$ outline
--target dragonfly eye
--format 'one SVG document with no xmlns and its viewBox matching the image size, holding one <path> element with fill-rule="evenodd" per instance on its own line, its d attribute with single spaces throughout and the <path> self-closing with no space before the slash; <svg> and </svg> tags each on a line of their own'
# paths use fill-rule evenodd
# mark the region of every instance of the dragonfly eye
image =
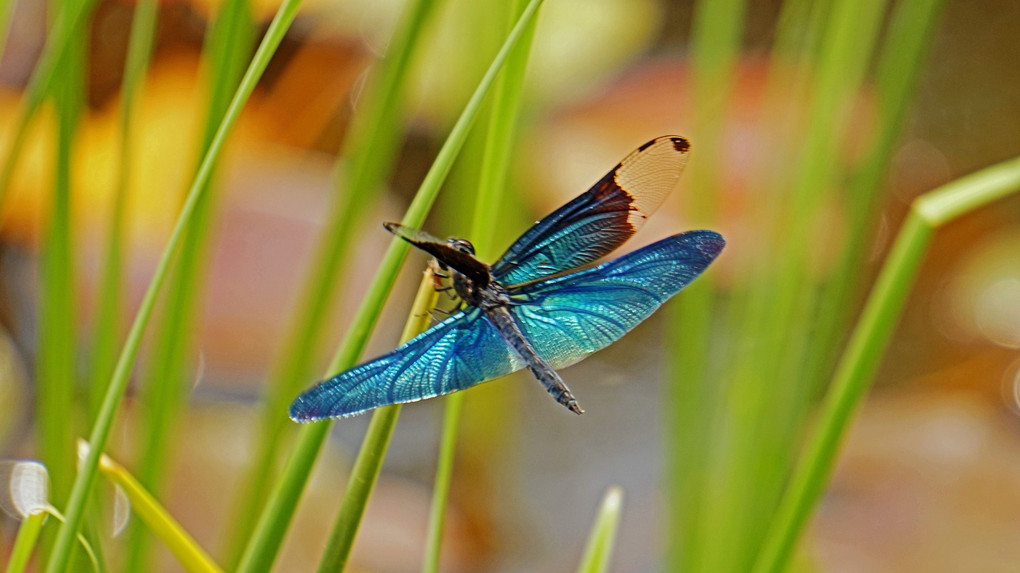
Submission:
<svg viewBox="0 0 1020 573">
<path fill-rule="evenodd" d="M 469 241 L 462 239 L 451 238 L 448 242 L 452 247 L 461 252 L 471 255 L 475 255 L 475 250 L 473 246 Z"/>
</svg>

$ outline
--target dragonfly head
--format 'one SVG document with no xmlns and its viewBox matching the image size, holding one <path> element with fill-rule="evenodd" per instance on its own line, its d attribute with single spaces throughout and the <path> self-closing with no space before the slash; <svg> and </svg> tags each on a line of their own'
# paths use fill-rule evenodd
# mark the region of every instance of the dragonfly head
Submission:
<svg viewBox="0 0 1020 573">
<path fill-rule="evenodd" d="M 472 243 L 466 240 L 457 238 L 450 238 L 447 243 L 453 248 L 463 253 L 471 255 L 475 255 L 475 250 Z"/>
</svg>

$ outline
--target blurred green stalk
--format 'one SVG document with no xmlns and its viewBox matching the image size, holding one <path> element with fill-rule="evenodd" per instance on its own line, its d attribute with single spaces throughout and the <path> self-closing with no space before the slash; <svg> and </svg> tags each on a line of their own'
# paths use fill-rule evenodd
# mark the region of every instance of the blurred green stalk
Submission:
<svg viewBox="0 0 1020 573">
<path fill-rule="evenodd" d="M 43 526 L 47 520 L 48 514 L 43 510 L 29 515 L 21 521 L 15 541 L 9 556 L 6 573 L 23 573 L 31 557 Z"/>
<path fill-rule="evenodd" d="M 852 416 L 860 405 L 878 367 L 935 230 L 965 214 L 1020 190 L 1020 157 L 951 182 L 915 200 L 878 278 L 836 371 L 830 388 L 822 404 L 816 428 L 806 446 L 773 521 L 754 570 L 758 572 L 777 572 L 786 570 L 795 543 L 832 472 L 840 444 Z"/>
<path fill-rule="evenodd" d="M 884 0 L 861 2 L 842 0 L 829 7 L 819 43 L 819 55 L 807 80 L 803 139 L 797 139 L 788 182 L 781 173 L 772 192 L 773 207 L 761 211 L 771 226 L 765 229 L 769 249 L 763 260 L 747 266 L 758 269 L 758 276 L 749 277 L 745 303 L 734 307 L 741 313 L 739 334 L 746 349 L 724 377 L 727 381 L 719 425 L 714 428 L 713 459 L 708 465 L 706 505 L 702 507 L 700 529 L 707 534 L 701 547 L 698 570 L 713 571 L 746 570 L 751 564 L 787 476 L 795 442 L 808 404 L 807 386 L 796 370 L 802 365 L 807 348 L 807 325 L 814 309 L 811 257 L 815 251 L 805 247 L 823 240 L 816 236 L 819 213 L 837 187 L 839 172 L 838 156 L 850 119 L 847 110 L 858 94 L 885 6 Z M 803 11 L 804 18 L 812 19 L 812 10 Z"/>
<path fill-rule="evenodd" d="M 479 256 L 492 251 L 493 236 L 498 224 L 498 208 L 504 195 L 521 107 L 521 95 L 537 19 L 532 20 L 520 42 L 511 54 L 503 71 L 499 76 L 494 90 L 479 176 L 470 236 Z M 459 431 L 459 423 L 466 393 L 460 392 L 444 398 L 444 418 L 436 471 L 422 572 L 435 573 L 439 571 L 443 531 Z M 507 30 L 520 17 L 526 5 L 523 0 L 507 3 L 508 9 Z"/>
<path fill-rule="evenodd" d="M 203 160 L 164 252 L 160 259 L 129 333 L 89 439 L 92 446 L 86 459 L 81 462 L 68 505 L 67 522 L 60 530 L 52 556 L 47 568 L 48 573 L 61 573 L 66 569 L 73 541 L 83 516 L 86 500 L 95 477 L 100 453 L 105 446 L 117 410 L 127 385 L 139 348 L 141 340 L 171 262 L 184 233 L 191 225 L 194 209 L 211 176 L 224 144 L 243 107 L 297 12 L 299 0 L 284 0 L 259 47 Z"/>
<path fill-rule="evenodd" d="M 102 269 L 96 322 L 92 339 L 89 405 L 89 424 L 93 423 L 100 407 L 106 383 L 112 374 L 116 358 L 116 346 L 120 340 L 123 316 L 124 246 L 126 204 L 131 183 L 135 141 L 135 115 L 151 52 L 158 7 L 157 0 L 140 0 L 135 7 L 121 91 L 121 104 L 118 125 L 120 139 L 118 153 L 118 170 L 106 241 L 105 260 Z"/>
<path fill-rule="evenodd" d="M 141 520 L 167 547 L 184 570 L 190 573 L 222 573 L 221 569 L 190 535 L 180 525 L 144 486 L 122 466 L 104 454 L 100 458 L 98 469 L 108 479 L 121 488 L 130 502 L 132 510 Z M 144 571 L 149 569 L 129 569 L 129 571 Z"/>
<path fill-rule="evenodd" d="M 49 93 L 58 76 L 58 69 L 70 49 L 82 53 L 74 43 L 85 23 L 87 16 L 91 14 L 98 0 L 75 0 L 62 3 L 55 21 L 49 31 L 45 45 L 28 83 L 16 118 L 12 123 L 14 127 L 2 167 L 0 167 L 0 215 L 2 214 L 3 204 L 27 137 L 29 126 L 43 100 Z M 0 226 L 4 219 L 0 216 Z"/>
<path fill-rule="evenodd" d="M 11 24 L 11 19 L 15 4 L 15 0 L 0 0 L 0 59 L 2 59 L 4 53 L 5 53 L 9 36 Z"/>
<path fill-rule="evenodd" d="M 593 523 L 581 562 L 578 568 L 578 573 L 604 573 L 609 571 L 616 540 L 616 536 L 622 511 L 623 497 L 623 490 L 618 486 L 611 486 L 606 492 L 600 505 L 598 513 Z"/>
<path fill-rule="evenodd" d="M 152 355 L 148 362 L 139 401 L 143 409 L 138 455 L 138 478 L 147 489 L 158 495 L 163 491 L 177 420 L 191 380 L 192 354 L 196 317 L 209 232 L 209 221 L 214 205 L 216 187 L 212 175 L 205 184 L 193 212 L 191 224 L 184 235 L 168 285 L 159 324 L 154 335 Z M 206 154 L 251 55 L 256 32 L 248 0 L 229 0 L 222 5 L 207 35 L 204 51 L 205 76 L 210 86 L 205 124 L 200 144 L 199 159 Z M 141 528 L 133 528 L 125 571 L 151 570 L 148 532 Z"/>
<path fill-rule="evenodd" d="M 40 263 L 39 336 L 36 373 L 38 397 L 36 422 L 38 426 L 39 450 L 49 473 L 52 486 L 49 494 L 54 504 L 64 504 L 69 493 L 74 471 L 73 419 L 72 415 L 75 390 L 75 342 L 76 312 L 72 220 L 72 167 L 74 140 L 84 101 L 84 37 L 82 27 L 71 28 L 68 42 L 72 49 L 59 63 L 59 78 L 53 83 L 53 93 L 57 116 L 56 159 L 53 165 L 54 169 L 51 210 L 48 216 Z M 61 5 L 73 3 L 69 0 Z"/>
<path fill-rule="evenodd" d="M 331 422 L 320 422 L 302 427 L 297 441 L 247 546 L 238 571 L 266 571 L 271 567 L 318 453 L 331 427 Z M 420 227 L 467 136 L 488 91 L 491 87 L 510 50 L 517 42 L 542 0 L 532 0 L 465 107 L 424 179 L 401 222 L 410 227 Z M 384 257 L 352 322 L 349 330 L 331 362 L 328 372 L 335 373 L 354 366 L 378 317 L 409 247 L 406 242 L 394 238 Z M 350 537 L 333 536 L 338 546 L 328 548 L 324 559 L 343 560 L 354 538 L 352 530 Z M 360 516 L 353 524 L 346 516 L 345 504 L 359 505 L 363 502 L 345 497 L 333 530 L 348 528 L 360 521 Z M 351 479 L 375 480 L 374 476 L 351 475 Z"/>
<path fill-rule="evenodd" d="M 812 329 L 817 335 L 812 345 L 818 350 L 809 354 L 808 363 L 804 368 L 813 395 L 817 385 L 827 380 L 842 344 L 852 311 L 857 309 L 858 296 L 863 295 L 862 281 L 855 281 L 854 276 L 859 274 L 872 248 L 872 237 L 876 230 L 884 179 L 895 151 L 923 63 L 942 12 L 944 0 L 913 0 L 896 4 L 877 66 L 875 85 L 877 96 L 877 136 L 862 164 L 851 176 L 847 192 L 849 222 L 845 248 L 835 270 L 825 283 L 826 295 L 821 301 Z"/>
<path fill-rule="evenodd" d="M 88 383 L 87 420 L 89 425 L 93 424 L 101 406 L 106 383 L 112 375 L 115 363 L 117 347 L 121 341 L 124 313 L 124 250 L 127 201 L 131 184 L 135 142 L 135 114 L 152 47 L 158 5 L 156 0 L 140 0 L 135 7 L 121 90 L 121 102 L 118 122 L 119 136 L 118 163 L 114 193 L 107 224 L 105 258 L 102 266 L 96 315 L 92 337 Z M 87 530 L 94 533 L 100 531 L 106 513 L 102 509 L 103 496 L 96 494 L 91 502 L 96 509 L 87 523 Z M 97 550 L 101 549 L 98 535 L 90 535 Z M 101 553 L 98 557 L 101 564 L 105 562 Z"/>
<path fill-rule="evenodd" d="M 343 570 L 346 564 L 351 544 L 344 542 L 348 536 L 352 541 L 362 514 L 373 489 L 384 459 L 387 448 L 401 410 L 401 404 L 380 408 L 372 417 L 345 493 L 344 501 L 352 501 L 342 504 L 337 520 L 318 570 L 323 573 Z M 400 345 L 408 341 L 429 327 L 431 320 L 431 312 L 437 301 L 438 293 L 435 289 L 435 277 L 430 267 L 424 273 L 400 338 Z M 336 548 L 347 553 L 339 555 L 334 559 L 329 557 L 330 548 Z M 372 479 L 357 479 L 364 476 L 372 476 Z"/>
<path fill-rule="evenodd" d="M 287 413 L 288 404 L 312 376 L 313 359 L 334 301 L 339 273 L 350 251 L 353 233 L 383 187 L 384 180 L 393 167 L 402 137 L 402 119 L 404 93 L 409 77 L 408 71 L 426 23 L 438 4 L 431 0 L 414 0 L 408 3 L 378 70 L 372 72 L 361 96 L 337 162 L 333 208 L 324 226 L 320 244 L 306 280 L 297 315 L 287 337 L 282 355 L 269 380 L 258 426 L 257 452 L 239 497 L 228 548 L 228 563 L 235 568 L 255 527 L 263 499 L 267 498 L 280 456 L 280 447 L 291 426 Z"/>
<path fill-rule="evenodd" d="M 670 571 L 689 571 L 699 559 L 698 549 L 704 548 L 704 531 L 698 527 L 709 453 L 708 446 L 713 416 L 719 396 L 716 384 L 710 382 L 711 330 L 715 291 L 710 272 L 685 290 L 677 302 L 668 325 L 667 339 L 674 341 L 676 352 L 671 354 L 669 384 L 665 386 L 666 479 L 670 496 L 667 520 L 667 561 Z M 685 216 L 697 228 L 710 228 L 715 222 L 720 193 L 719 168 L 726 113 L 732 101 L 746 6 L 742 0 L 696 3 L 693 27 L 692 58 L 694 137 L 693 163 L 689 166 L 692 195 L 684 198 Z"/>
</svg>

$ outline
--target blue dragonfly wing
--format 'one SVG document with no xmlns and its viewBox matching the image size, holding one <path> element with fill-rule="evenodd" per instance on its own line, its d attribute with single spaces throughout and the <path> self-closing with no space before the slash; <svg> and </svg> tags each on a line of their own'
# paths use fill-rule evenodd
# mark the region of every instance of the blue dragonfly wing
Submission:
<svg viewBox="0 0 1020 573">
<path fill-rule="evenodd" d="M 294 421 L 303 422 L 352 416 L 380 406 L 412 402 L 460 390 L 487 380 L 503 376 L 520 369 L 523 365 L 487 318 L 476 307 L 455 314 L 389 353 L 324 381 L 300 395 L 291 405 L 290 416 Z"/>
<path fill-rule="evenodd" d="M 539 354 L 555 368 L 565 367 L 614 342 L 645 319 L 702 273 L 721 251 L 725 243 L 720 235 L 711 231 L 692 231 L 667 238 L 595 267 L 523 286 L 511 291 L 516 305 L 511 309 L 522 329 Z"/>
<path fill-rule="evenodd" d="M 629 155 L 587 191 L 538 222 L 517 240 L 491 268 L 493 277 L 505 285 L 517 285 L 588 264 L 611 252 L 632 236 L 661 204 L 674 187 L 686 163 L 689 145 L 686 139 L 676 136 L 664 136 L 648 142 Z"/>
</svg>

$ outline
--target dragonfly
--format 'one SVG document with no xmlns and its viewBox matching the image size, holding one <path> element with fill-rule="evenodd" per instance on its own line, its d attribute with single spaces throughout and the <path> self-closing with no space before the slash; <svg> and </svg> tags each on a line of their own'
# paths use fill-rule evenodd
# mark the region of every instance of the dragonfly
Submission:
<svg viewBox="0 0 1020 573">
<path fill-rule="evenodd" d="M 454 238 L 445 241 L 398 223 L 384 223 L 385 229 L 429 254 L 446 273 L 463 307 L 390 353 L 333 376 L 299 395 L 290 406 L 290 417 L 297 423 L 348 417 L 387 405 L 414 402 L 461 390 L 527 368 L 559 404 L 580 415 L 584 411 L 557 371 L 577 362 L 621 338 L 702 273 L 717 258 L 726 243 L 715 231 L 701 230 L 679 233 L 602 264 L 592 265 L 634 235 L 671 192 L 687 162 L 691 144 L 681 136 L 661 136 L 638 147 L 585 192 L 533 225 L 491 266 L 479 260 L 470 241 Z"/>
</svg>

